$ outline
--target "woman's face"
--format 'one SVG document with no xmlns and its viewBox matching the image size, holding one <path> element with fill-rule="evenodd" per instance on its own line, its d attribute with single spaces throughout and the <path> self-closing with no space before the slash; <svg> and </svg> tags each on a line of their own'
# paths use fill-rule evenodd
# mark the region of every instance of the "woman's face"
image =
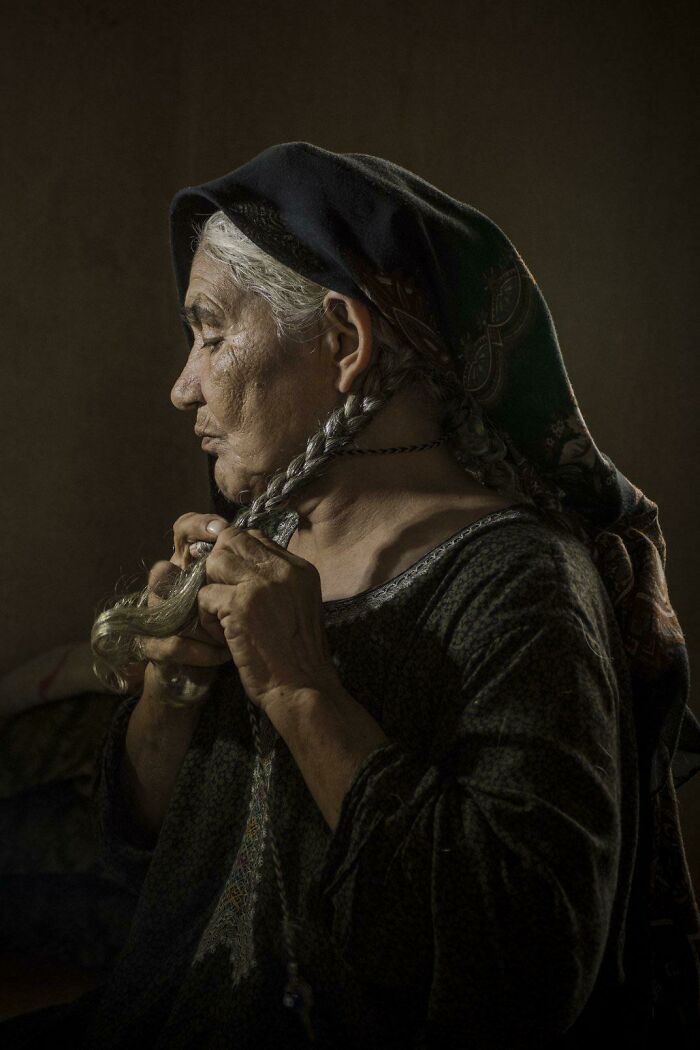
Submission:
<svg viewBox="0 0 700 1050">
<path fill-rule="evenodd" d="M 304 450 L 306 441 L 339 402 L 331 354 L 320 353 L 318 340 L 286 343 L 279 340 L 266 303 L 254 297 L 244 298 L 231 279 L 227 265 L 199 250 L 194 257 L 184 307 L 195 338 L 186 363 L 171 391 L 171 400 L 178 409 L 196 411 L 195 433 L 206 436 L 202 448 L 216 456 L 215 479 L 219 488 L 228 499 L 247 504 L 266 489 L 269 476 Z"/>
</svg>

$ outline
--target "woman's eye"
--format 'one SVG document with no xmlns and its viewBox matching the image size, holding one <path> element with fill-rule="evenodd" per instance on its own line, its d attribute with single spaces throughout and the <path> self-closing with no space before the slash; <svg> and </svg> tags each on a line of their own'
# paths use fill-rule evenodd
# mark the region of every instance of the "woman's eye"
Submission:
<svg viewBox="0 0 700 1050">
<path fill-rule="evenodd" d="M 222 338 L 216 338 L 205 341 L 203 341 L 202 346 L 205 347 L 215 347 L 219 345 L 223 341 Z"/>
</svg>

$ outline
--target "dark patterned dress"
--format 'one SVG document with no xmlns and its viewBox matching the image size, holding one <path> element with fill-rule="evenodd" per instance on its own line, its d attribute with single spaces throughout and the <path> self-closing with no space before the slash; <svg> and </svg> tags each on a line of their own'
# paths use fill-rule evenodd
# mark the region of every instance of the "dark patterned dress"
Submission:
<svg viewBox="0 0 700 1050">
<path fill-rule="evenodd" d="M 390 582 L 347 599 L 323 603 L 328 638 L 344 687 L 378 720 L 391 740 L 366 757 L 345 797 L 338 826 L 331 832 L 282 738 L 261 717 L 262 758 L 256 760 L 245 696 L 233 664 L 221 673 L 201 714 L 154 851 L 139 848 L 116 787 L 126 728 L 136 698 L 123 701 L 113 719 L 103 754 L 98 800 L 105 860 L 115 877 L 140 894 L 127 943 L 105 985 L 69 1005 L 36 1012 L 0 1026 L 0 1042 L 5 1048 L 54 1046 L 59 1037 L 93 1050 L 274 1048 L 293 1050 L 309 1045 L 298 1015 L 281 1004 L 286 975 L 281 908 L 267 832 L 273 822 L 290 910 L 295 919 L 299 970 L 313 987 L 315 1046 L 324 1050 L 584 1048 L 605 1037 L 641 1047 L 649 998 L 644 960 L 643 896 L 634 876 L 640 811 L 638 751 L 625 656 L 608 594 L 583 544 L 547 525 L 537 512 L 524 506 L 488 515 L 460 530 Z M 275 534 L 285 547 L 294 525 Z"/>
</svg>

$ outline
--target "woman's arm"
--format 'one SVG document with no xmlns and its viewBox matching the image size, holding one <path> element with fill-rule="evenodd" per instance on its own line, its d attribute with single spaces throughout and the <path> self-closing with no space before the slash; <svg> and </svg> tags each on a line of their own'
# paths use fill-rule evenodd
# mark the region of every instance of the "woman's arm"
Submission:
<svg viewBox="0 0 700 1050">
<path fill-rule="evenodd" d="M 610 926 L 621 848 L 621 757 L 618 721 L 620 697 L 604 634 L 541 562 L 523 567 L 517 588 L 497 596 L 511 616 L 477 651 L 466 648 L 460 694 L 444 696 L 429 755 L 410 752 L 396 741 L 367 756 L 348 790 L 317 881 L 318 915 L 349 965 L 378 987 L 426 996 L 426 1022 L 433 1036 L 446 1046 L 468 1033 L 471 1046 L 540 1046 L 562 1034 L 582 1011 L 597 978 Z M 509 587 L 509 567 L 493 572 L 493 587 Z M 484 584 L 484 601 L 497 607 Z"/>
<path fill-rule="evenodd" d="M 141 696 L 125 699 L 115 713 L 102 746 L 93 802 L 93 815 L 103 863 L 111 876 L 138 895 L 153 857 L 160 829 L 174 792 L 178 776 L 200 719 L 205 698 L 192 709 L 175 709 L 158 700 L 158 681 L 151 664 L 146 670 L 144 691 Z"/>
<path fill-rule="evenodd" d="M 205 698 L 190 707 L 176 708 L 163 703 L 161 697 L 163 688 L 158 679 L 153 664 L 149 663 L 146 668 L 143 692 L 131 714 L 127 728 L 124 752 L 119 772 L 119 783 L 132 824 L 132 836 L 137 843 L 146 848 L 153 848 L 174 790 L 178 774 L 199 720 Z"/>
</svg>

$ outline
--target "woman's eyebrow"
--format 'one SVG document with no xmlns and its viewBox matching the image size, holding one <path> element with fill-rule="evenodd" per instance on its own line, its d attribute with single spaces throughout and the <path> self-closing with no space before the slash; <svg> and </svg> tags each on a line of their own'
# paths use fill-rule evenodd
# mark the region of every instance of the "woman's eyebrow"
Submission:
<svg viewBox="0 0 700 1050">
<path fill-rule="evenodd" d="M 200 326 L 206 322 L 213 324 L 220 324 L 224 316 L 217 310 L 211 306 L 206 304 L 200 300 L 196 300 L 189 306 L 182 307 L 179 312 L 182 319 L 191 325 L 196 324 Z"/>
</svg>

